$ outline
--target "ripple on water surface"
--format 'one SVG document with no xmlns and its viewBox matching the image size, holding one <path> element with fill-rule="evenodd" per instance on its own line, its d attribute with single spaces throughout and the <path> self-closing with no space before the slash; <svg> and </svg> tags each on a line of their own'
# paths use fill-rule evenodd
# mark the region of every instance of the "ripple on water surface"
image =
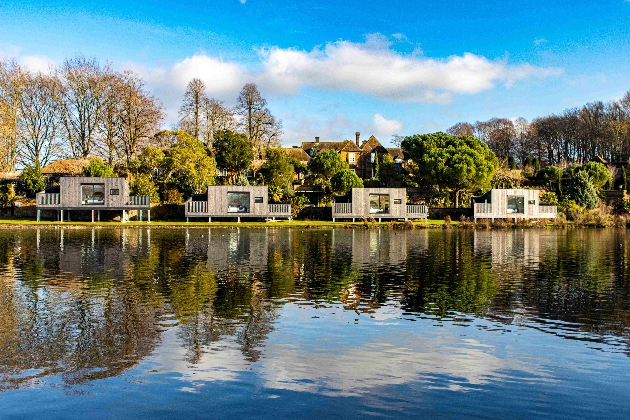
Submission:
<svg viewBox="0 0 630 420">
<path fill-rule="evenodd" d="M 302 418 L 382 416 L 406 419 L 421 412 L 429 417 L 528 418 L 538 416 L 557 418 L 596 417 L 620 418 L 630 383 L 628 356 L 630 245 L 625 230 L 438 231 L 241 229 L 110 229 L 78 230 L 7 230 L 0 232 L 0 409 L 7 418 L 39 417 L 56 418 L 171 418 L 175 416 L 233 418 Z"/>
</svg>

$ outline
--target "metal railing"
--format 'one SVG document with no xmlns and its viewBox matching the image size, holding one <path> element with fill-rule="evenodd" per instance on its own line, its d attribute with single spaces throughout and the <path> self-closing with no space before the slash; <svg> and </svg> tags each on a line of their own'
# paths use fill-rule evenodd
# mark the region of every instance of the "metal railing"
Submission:
<svg viewBox="0 0 630 420">
<path fill-rule="evenodd" d="M 407 205 L 407 214 L 414 214 L 412 215 L 421 214 L 426 214 L 428 213 L 428 209 L 426 205 Z"/>
<path fill-rule="evenodd" d="M 351 214 L 352 212 L 352 203 L 334 203 L 334 213 L 341 214 Z"/>
<path fill-rule="evenodd" d="M 150 204 L 150 197 L 148 196 L 130 196 L 129 199 L 129 204 L 135 206 L 149 206 Z"/>
<path fill-rule="evenodd" d="M 42 194 L 38 194 L 38 200 L 37 204 L 40 205 L 60 205 L 60 193 L 40 193 Z"/>
<path fill-rule="evenodd" d="M 291 212 L 291 208 L 290 204 L 269 204 L 268 207 L 269 214 L 287 214 Z"/>
<path fill-rule="evenodd" d="M 492 214 L 492 204 L 490 203 L 475 203 L 474 206 L 474 214 Z"/>
<path fill-rule="evenodd" d="M 547 205 L 540 205 L 539 208 L 539 213 L 542 214 L 557 214 L 557 206 Z"/>
<path fill-rule="evenodd" d="M 208 204 L 207 201 L 190 201 L 186 203 L 187 209 L 185 210 L 189 213 L 207 213 Z"/>
</svg>

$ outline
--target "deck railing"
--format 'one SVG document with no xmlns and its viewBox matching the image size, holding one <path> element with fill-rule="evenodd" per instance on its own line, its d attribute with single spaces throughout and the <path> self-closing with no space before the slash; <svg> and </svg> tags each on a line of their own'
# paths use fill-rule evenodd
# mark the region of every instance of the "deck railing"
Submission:
<svg viewBox="0 0 630 420">
<path fill-rule="evenodd" d="M 207 213 L 207 209 L 208 205 L 207 201 L 190 201 L 186 203 L 187 208 L 186 209 L 188 213 Z"/>
<path fill-rule="evenodd" d="M 290 204 L 269 204 L 268 211 L 269 209 L 269 214 L 287 214 L 291 212 L 291 208 Z"/>
<path fill-rule="evenodd" d="M 542 214 L 553 214 L 553 215 L 557 214 L 557 206 L 547 205 L 540 205 L 539 208 L 539 213 Z"/>
<path fill-rule="evenodd" d="M 474 206 L 474 213 L 475 215 L 482 214 L 492 214 L 492 204 L 490 203 L 475 203 Z"/>
<path fill-rule="evenodd" d="M 415 215 L 420 214 L 426 214 L 428 213 L 428 209 L 426 205 L 407 205 L 407 214 Z"/>
<path fill-rule="evenodd" d="M 44 193 L 42 194 L 38 194 L 39 198 L 37 205 L 60 205 L 60 194 L 58 193 Z"/>
<path fill-rule="evenodd" d="M 352 212 L 352 203 L 334 203 L 334 212 L 338 214 L 351 214 Z"/>
<path fill-rule="evenodd" d="M 135 206 L 149 206 L 150 204 L 150 197 L 148 196 L 130 196 L 129 199 L 129 204 Z"/>
</svg>

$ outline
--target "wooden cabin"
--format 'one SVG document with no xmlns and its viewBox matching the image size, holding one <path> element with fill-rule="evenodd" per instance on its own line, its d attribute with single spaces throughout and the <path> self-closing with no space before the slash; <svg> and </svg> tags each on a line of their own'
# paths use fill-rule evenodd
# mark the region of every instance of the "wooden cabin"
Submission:
<svg viewBox="0 0 630 420">
<path fill-rule="evenodd" d="M 527 219 L 532 218 L 553 218 L 557 217 L 557 206 L 540 205 L 539 200 L 539 190 L 527 189 L 493 189 L 482 196 L 478 197 L 473 197 L 473 216 L 475 220 L 480 219 L 491 219 L 493 222 L 495 218 L 514 219 L 523 218 Z"/>
<path fill-rule="evenodd" d="M 188 222 L 191 217 L 200 217 L 207 218 L 209 223 L 213 217 L 223 217 L 237 218 L 238 222 L 243 218 L 262 218 L 269 219 L 284 218 L 291 219 L 291 204 L 269 204 L 268 199 L 268 186 L 209 186 L 206 194 L 195 195 L 185 202 L 185 216 Z"/>
<path fill-rule="evenodd" d="M 150 198 L 146 196 L 129 196 L 129 187 L 125 178 L 115 177 L 60 177 L 60 186 L 50 187 L 36 195 L 37 221 L 41 220 L 41 210 L 57 210 L 59 221 L 64 221 L 64 210 L 69 221 L 71 211 L 91 211 L 92 222 L 101 218 L 101 211 L 121 211 L 121 221 L 128 221 L 128 211 L 137 209 L 140 221 L 142 221 L 143 211 L 147 211 L 147 220 L 150 221 Z"/>
<path fill-rule="evenodd" d="M 427 219 L 428 215 L 428 208 L 424 205 L 410 205 L 406 203 L 406 188 L 352 188 L 351 192 L 345 196 L 335 197 L 333 204 L 332 213 L 333 222 L 337 219 L 352 219 L 354 222 L 356 218 L 367 217 L 372 217 L 380 222 L 382 218 L 389 219 Z"/>
</svg>

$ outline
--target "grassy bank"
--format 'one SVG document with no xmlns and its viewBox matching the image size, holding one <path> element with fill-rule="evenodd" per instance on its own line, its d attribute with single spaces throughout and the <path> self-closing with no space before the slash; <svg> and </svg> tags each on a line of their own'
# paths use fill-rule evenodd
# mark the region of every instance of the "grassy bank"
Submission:
<svg viewBox="0 0 630 420">
<path fill-rule="evenodd" d="M 87 228 L 97 227 L 110 228 L 182 228 L 232 228 L 236 227 L 255 228 L 297 228 L 308 229 L 331 228 L 416 229 L 448 228 L 471 229 L 503 229 L 526 228 L 604 228 L 608 227 L 625 228 L 630 227 L 630 216 L 612 216 L 605 218 L 586 218 L 576 221 L 568 221 L 562 218 L 554 219 L 519 219 L 516 223 L 502 219 L 496 219 L 493 223 L 489 220 L 480 220 L 476 222 L 464 221 L 427 220 L 378 222 L 374 221 L 340 222 L 300 220 L 257 221 L 229 222 L 224 221 L 202 222 L 198 221 L 188 222 L 184 220 L 143 222 L 133 221 L 122 223 L 118 221 L 99 222 L 79 221 L 43 221 L 39 222 L 29 219 L 0 217 L 0 228 L 23 228 L 40 227 L 58 228 L 62 227 Z"/>
<path fill-rule="evenodd" d="M 9 228 L 32 227 L 96 227 L 129 228 L 147 227 L 156 228 L 174 228 L 193 227 L 214 228 L 237 227 L 270 228 L 364 228 L 368 227 L 381 228 L 442 228 L 445 222 L 441 220 L 437 220 L 398 222 L 348 222 L 314 221 L 297 220 L 289 221 L 285 220 L 252 222 L 250 221 L 236 222 L 214 221 L 210 223 L 206 222 L 188 222 L 184 220 L 168 221 L 156 221 L 146 222 L 132 221 L 123 223 L 116 221 L 105 222 L 71 221 L 62 222 L 56 221 L 37 221 L 25 219 L 0 217 L 0 227 Z"/>
</svg>

